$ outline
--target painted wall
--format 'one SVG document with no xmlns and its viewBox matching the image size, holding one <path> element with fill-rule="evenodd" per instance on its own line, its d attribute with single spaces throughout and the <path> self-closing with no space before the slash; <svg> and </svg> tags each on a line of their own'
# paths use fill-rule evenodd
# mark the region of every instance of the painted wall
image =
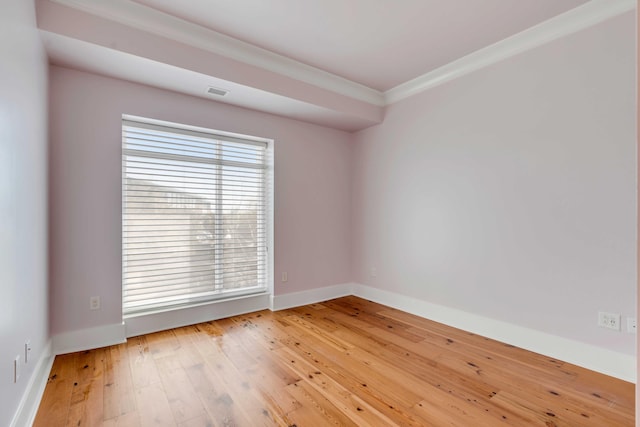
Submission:
<svg viewBox="0 0 640 427">
<path fill-rule="evenodd" d="M 46 351 L 48 339 L 47 237 L 47 61 L 35 25 L 35 14 L 33 2 L 21 0 L 3 1 L 0 17 L 0 145 L 0 425 L 9 426 L 36 366 L 37 362 Z M 13 360 L 16 355 L 21 355 L 22 374 L 17 384 L 13 383 Z M 26 340 L 32 340 L 31 361 L 24 365 L 24 345 Z"/>
<path fill-rule="evenodd" d="M 635 337 L 629 333 L 606 330 L 595 326 L 599 309 L 622 314 L 623 318 L 636 315 L 636 257 L 635 19 L 634 11 L 499 63 L 388 107 L 385 122 L 355 135 L 353 194 L 353 276 L 358 283 L 628 354 L 635 354 Z"/>
<path fill-rule="evenodd" d="M 350 241 L 350 193 L 351 135 L 344 132 L 114 79 L 54 66 L 50 70 L 51 102 L 51 200 L 52 256 L 51 285 L 53 313 L 52 330 L 54 334 L 121 322 L 121 114 L 128 114 L 275 139 L 275 278 L 280 278 L 283 271 L 288 271 L 288 283 L 275 282 L 275 294 L 282 294 L 348 282 L 351 278 Z M 89 298 L 93 295 L 101 295 L 102 311 L 89 311 Z"/>
</svg>

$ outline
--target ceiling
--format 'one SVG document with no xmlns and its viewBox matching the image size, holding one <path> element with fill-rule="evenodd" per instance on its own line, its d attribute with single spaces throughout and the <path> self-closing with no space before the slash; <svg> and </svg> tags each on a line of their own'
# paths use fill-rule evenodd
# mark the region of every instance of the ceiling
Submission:
<svg viewBox="0 0 640 427">
<path fill-rule="evenodd" d="M 137 2 L 334 74 L 383 92 L 470 53 L 517 33 L 586 2 L 587 0 L 312 0 L 180 0 L 134 0 Z"/>
<path fill-rule="evenodd" d="M 51 63 L 127 80 L 204 98 L 349 131 L 356 131 L 381 122 L 387 105 L 439 84 L 635 8 L 636 0 L 269 0 L 36 0 L 38 25 Z M 214 97 L 206 92 L 209 86 L 230 90 L 225 97 Z"/>
</svg>

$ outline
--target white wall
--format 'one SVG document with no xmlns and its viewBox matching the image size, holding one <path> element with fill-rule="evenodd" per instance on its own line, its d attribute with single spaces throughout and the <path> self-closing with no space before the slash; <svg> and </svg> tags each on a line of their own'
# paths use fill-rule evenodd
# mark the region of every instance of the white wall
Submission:
<svg viewBox="0 0 640 427">
<path fill-rule="evenodd" d="M 51 285 L 53 314 L 52 331 L 54 335 L 121 322 L 121 115 L 128 114 L 275 139 L 275 294 L 283 294 L 345 283 L 351 279 L 350 240 L 350 191 L 351 137 L 348 133 L 119 80 L 53 66 L 50 73 L 51 99 L 51 202 L 52 254 Z M 92 294 L 101 296 L 102 310 L 89 311 L 89 298 Z M 288 281 L 285 285 L 278 280 L 284 270 L 288 272 Z"/>
<path fill-rule="evenodd" d="M 0 17 L 0 146 L 0 425 L 9 426 L 18 408 L 39 359 L 45 355 L 48 339 L 47 238 L 47 62 L 35 25 L 34 2 L 22 0 L 3 1 Z M 22 374 L 17 384 L 13 384 L 13 360 L 16 355 L 21 355 Z M 25 340 L 32 340 L 32 360 L 25 366 L 23 353 Z"/>
<path fill-rule="evenodd" d="M 634 12 L 629 13 L 504 61 L 395 104 L 388 109 L 384 123 L 356 134 L 353 192 L 353 275 L 356 282 L 421 300 L 627 354 L 635 354 L 635 336 L 596 327 L 598 309 L 635 317 L 636 286 L 635 37 Z"/>
</svg>

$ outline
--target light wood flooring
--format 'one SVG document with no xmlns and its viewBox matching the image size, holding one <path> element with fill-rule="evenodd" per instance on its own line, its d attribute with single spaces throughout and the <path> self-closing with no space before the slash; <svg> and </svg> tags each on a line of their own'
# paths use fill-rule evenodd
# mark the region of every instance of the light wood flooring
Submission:
<svg viewBox="0 0 640 427">
<path fill-rule="evenodd" d="M 634 384 L 628 383 L 354 297 L 347 297 L 275 313 L 264 311 L 128 339 L 126 344 L 56 357 L 34 426 L 40 427 L 76 426 L 294 426 L 298 427 L 335 426 L 634 426 Z"/>
</svg>

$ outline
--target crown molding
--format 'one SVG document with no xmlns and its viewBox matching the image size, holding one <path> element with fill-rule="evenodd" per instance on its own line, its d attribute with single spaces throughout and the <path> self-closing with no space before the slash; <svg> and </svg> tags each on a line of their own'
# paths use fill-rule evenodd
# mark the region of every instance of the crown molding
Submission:
<svg viewBox="0 0 640 427">
<path fill-rule="evenodd" d="M 257 67 L 377 106 L 387 106 L 452 80 L 557 39 L 579 31 L 636 8 L 636 0 L 593 0 L 523 31 L 397 86 L 384 93 L 300 62 L 241 41 L 209 29 L 128 0 L 111 0 L 107 2 L 98 2 L 91 0 L 48 0 L 53 2 L 107 19 Z"/>
<path fill-rule="evenodd" d="M 190 22 L 128 0 L 110 0 L 106 2 L 90 0 L 50 0 L 50 1 L 135 28 L 146 32 L 182 43 L 297 80 L 377 106 L 384 106 L 384 97 L 382 92 L 289 58 L 269 51 Z"/>
<path fill-rule="evenodd" d="M 626 12 L 633 10 L 636 6 L 636 0 L 593 0 L 505 39 L 470 54 L 384 92 L 385 104 L 389 105 L 411 96 L 493 64 L 544 44 L 579 31 Z"/>
</svg>

